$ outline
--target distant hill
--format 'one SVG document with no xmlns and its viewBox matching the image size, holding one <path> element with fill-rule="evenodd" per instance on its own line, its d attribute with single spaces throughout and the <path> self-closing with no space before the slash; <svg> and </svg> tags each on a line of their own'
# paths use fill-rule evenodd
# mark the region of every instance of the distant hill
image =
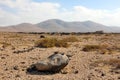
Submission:
<svg viewBox="0 0 120 80">
<path fill-rule="evenodd" d="M 16 25 L 3 27 L 0 27 L 0 31 L 4 31 L 15 32 L 92 32 L 102 30 L 105 32 L 120 32 L 120 27 L 113 27 L 107 26 L 94 22 L 90 21 L 78 22 L 68 22 L 57 19 L 49 19 L 49 20 L 41 22 L 37 24 L 24 23 Z"/>
<path fill-rule="evenodd" d="M 33 24 L 27 23 L 24 23 L 20 24 L 11 26 L 1 27 L 0 26 L 0 31 L 11 32 L 40 32 L 44 31 L 44 30 L 38 27 Z"/>
</svg>

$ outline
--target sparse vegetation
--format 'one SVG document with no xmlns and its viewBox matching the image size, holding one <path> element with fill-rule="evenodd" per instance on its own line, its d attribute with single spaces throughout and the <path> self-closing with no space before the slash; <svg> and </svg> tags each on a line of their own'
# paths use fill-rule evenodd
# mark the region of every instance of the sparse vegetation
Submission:
<svg viewBox="0 0 120 80">
<path fill-rule="evenodd" d="M 5 38 L 21 38 L 22 36 L 16 34 L 14 35 L 10 35 Z"/>
<path fill-rule="evenodd" d="M 63 41 L 70 42 L 78 42 L 79 41 L 77 37 L 73 36 L 69 37 L 63 38 Z"/>
<path fill-rule="evenodd" d="M 56 44 L 54 45 L 57 47 L 69 47 L 69 45 L 66 41 L 62 40 L 57 40 Z"/>
<path fill-rule="evenodd" d="M 40 40 L 39 40 L 35 42 L 35 46 L 38 47 L 46 48 L 53 47 L 68 47 L 69 46 L 67 42 L 63 40 L 59 40 L 55 38 L 45 38 Z"/>
<path fill-rule="evenodd" d="M 87 52 L 90 51 L 98 51 L 98 53 L 103 54 L 113 54 L 115 50 L 116 51 L 117 51 L 117 47 L 116 49 L 112 47 L 107 45 L 108 44 L 103 44 L 101 45 L 85 45 L 82 50 Z"/>
<path fill-rule="evenodd" d="M 100 65 L 98 64 L 103 64 L 105 67 L 105 65 L 112 66 L 116 68 L 119 68 L 120 70 L 120 59 L 110 59 L 108 60 L 102 60 L 96 61 L 90 65 L 93 65 L 91 66 L 98 67 Z"/>
<path fill-rule="evenodd" d="M 68 42 L 75 42 L 79 41 L 77 38 L 72 36 L 73 37 L 67 37 L 62 39 L 50 38 L 46 38 L 39 40 L 35 42 L 35 46 L 38 47 L 46 48 L 53 47 L 68 47 L 69 46 Z"/>
<path fill-rule="evenodd" d="M 76 33 L 72 35 L 73 34 L 67 33 L 60 33 L 56 34 L 51 32 L 31 33 L 19 33 L 1 32 L 0 35 L 0 59 L 1 67 L 0 71 L 1 75 L 0 76 L 0 80 L 16 80 L 20 78 L 21 80 L 28 79 L 35 80 L 39 79 L 44 80 L 48 79 L 48 78 L 56 80 L 56 79 L 60 78 L 63 80 L 69 79 L 70 80 L 80 80 L 84 79 L 91 80 L 107 80 L 111 79 L 118 80 L 120 79 L 119 73 L 120 75 L 120 34 L 114 34 L 110 33 L 104 34 L 106 33 L 101 34 L 91 33 Z M 54 53 L 52 52 L 61 52 L 62 55 L 67 55 L 70 61 L 67 66 L 58 73 L 55 74 L 50 72 L 46 72 L 36 71 L 35 67 L 31 67 L 34 68 L 29 72 L 31 73 L 27 73 L 27 68 L 31 65 L 29 64 L 34 64 L 39 61 L 43 59 L 46 59 L 46 57 L 52 54 Z M 55 59 L 56 60 L 52 62 L 55 63 L 60 60 L 59 59 Z M 16 71 L 20 73 L 17 76 Z M 80 75 L 81 73 L 86 74 L 87 75 Z M 52 78 L 49 77 L 53 74 Z M 70 74 L 74 74 L 71 77 Z M 19 69 L 16 69 L 16 65 L 17 67 Z M 11 76 L 11 75 L 15 75 L 16 76 Z M 41 75 L 39 76 L 35 76 L 37 75 Z M 43 77 L 46 76 L 47 74 L 47 77 Z M 64 77 L 61 76 L 65 75 L 64 76 Z M 55 48 L 50 48 L 53 47 Z M 7 74 L 10 73 L 12 74 Z"/>
<path fill-rule="evenodd" d="M 86 51 L 93 51 L 97 50 L 101 48 L 101 46 L 97 45 L 85 45 L 83 49 L 81 50 Z"/>
</svg>

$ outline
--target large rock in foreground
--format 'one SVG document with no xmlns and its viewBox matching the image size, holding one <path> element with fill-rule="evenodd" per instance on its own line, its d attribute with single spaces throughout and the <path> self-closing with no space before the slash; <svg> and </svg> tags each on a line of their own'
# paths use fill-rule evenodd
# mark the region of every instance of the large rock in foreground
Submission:
<svg viewBox="0 0 120 80">
<path fill-rule="evenodd" d="M 57 72 L 64 68 L 68 63 L 69 61 L 68 57 L 64 54 L 62 53 L 55 52 L 54 54 L 50 56 L 46 59 L 39 62 L 33 65 L 35 69 L 39 70 L 40 71 L 46 71 Z"/>
</svg>

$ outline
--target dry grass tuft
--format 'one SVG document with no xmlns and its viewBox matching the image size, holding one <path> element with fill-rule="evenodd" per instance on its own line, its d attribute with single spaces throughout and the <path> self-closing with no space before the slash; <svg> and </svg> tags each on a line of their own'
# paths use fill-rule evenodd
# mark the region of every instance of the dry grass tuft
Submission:
<svg viewBox="0 0 120 80">
<path fill-rule="evenodd" d="M 119 48 L 117 47 L 111 46 L 106 44 L 102 44 L 100 45 L 85 45 L 82 50 L 87 52 L 92 51 L 98 51 L 98 53 L 103 54 L 113 54 L 117 51 L 119 51 Z"/>
<path fill-rule="evenodd" d="M 36 41 L 35 44 L 36 47 L 46 48 L 53 47 L 65 47 L 65 48 L 69 47 L 68 41 L 69 42 L 75 42 L 79 41 L 77 37 L 71 36 L 73 37 L 67 37 L 62 39 L 50 38 L 46 38 Z"/>
<path fill-rule="evenodd" d="M 96 45 L 85 45 L 83 49 L 81 50 L 86 51 L 95 51 L 102 48 L 100 47 L 102 46 Z"/>
<path fill-rule="evenodd" d="M 73 36 L 69 37 L 67 37 L 62 39 L 63 41 L 70 42 L 78 42 L 79 41 L 77 37 Z"/>
<path fill-rule="evenodd" d="M 38 47 L 44 48 L 57 47 L 65 47 L 65 48 L 69 46 L 67 42 L 63 40 L 59 40 L 55 38 L 46 38 L 39 40 L 35 42 L 35 46 Z"/>
</svg>

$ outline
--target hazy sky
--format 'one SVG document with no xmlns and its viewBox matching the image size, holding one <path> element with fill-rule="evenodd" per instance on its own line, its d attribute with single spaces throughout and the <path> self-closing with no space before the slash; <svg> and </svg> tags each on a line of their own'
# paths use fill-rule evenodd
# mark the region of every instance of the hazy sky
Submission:
<svg viewBox="0 0 120 80">
<path fill-rule="evenodd" d="M 0 0 L 0 24 L 1 26 L 8 25 L 12 25 L 21 23 L 25 22 L 34 23 L 38 23 L 45 20 L 50 19 L 61 19 L 67 21 L 80 21 L 91 20 L 96 22 L 101 23 L 105 25 L 116 26 L 120 26 L 120 0 Z"/>
</svg>

